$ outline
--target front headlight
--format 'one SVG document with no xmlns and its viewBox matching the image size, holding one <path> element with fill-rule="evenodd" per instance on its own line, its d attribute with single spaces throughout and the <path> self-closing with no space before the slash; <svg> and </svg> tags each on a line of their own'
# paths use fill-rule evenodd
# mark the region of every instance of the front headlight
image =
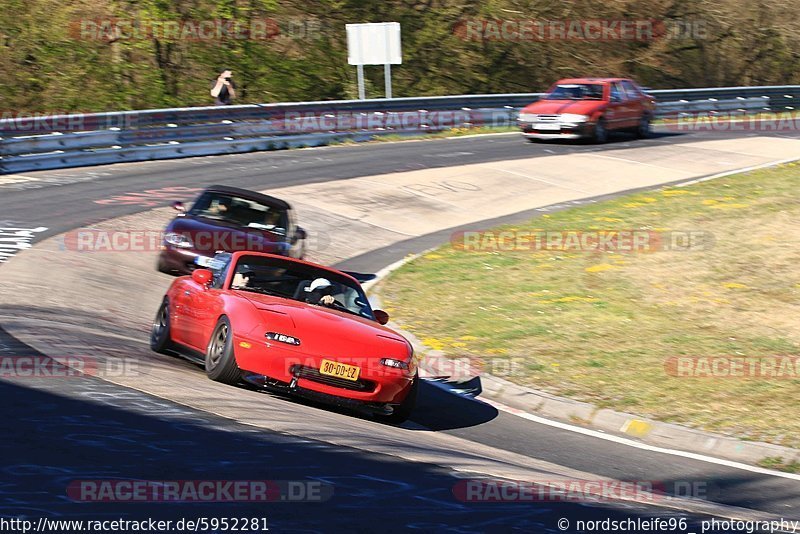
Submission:
<svg viewBox="0 0 800 534">
<path fill-rule="evenodd" d="M 296 337 L 276 332 L 268 332 L 264 335 L 268 340 L 275 341 L 291 345 L 299 346 L 301 343 L 300 339 Z"/>
<path fill-rule="evenodd" d="M 410 368 L 408 362 L 392 358 L 383 358 L 380 360 L 380 364 L 389 367 L 407 370 Z"/>
<path fill-rule="evenodd" d="M 565 122 L 576 123 L 581 122 L 585 122 L 589 120 L 589 118 L 587 115 L 566 113 L 560 115 L 561 121 Z"/>
<path fill-rule="evenodd" d="M 178 248 L 188 249 L 194 247 L 192 242 L 187 235 L 172 232 L 164 234 L 164 240 L 165 242 Z"/>
<path fill-rule="evenodd" d="M 520 113 L 518 119 L 521 122 L 533 122 L 537 120 L 537 114 L 527 113 Z"/>
</svg>

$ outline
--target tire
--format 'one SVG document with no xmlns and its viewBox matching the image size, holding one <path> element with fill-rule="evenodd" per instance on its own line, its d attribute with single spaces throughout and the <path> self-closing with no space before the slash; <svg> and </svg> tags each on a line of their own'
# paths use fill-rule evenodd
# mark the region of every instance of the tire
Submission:
<svg viewBox="0 0 800 534">
<path fill-rule="evenodd" d="M 640 139 L 645 139 L 651 137 L 651 117 L 645 113 L 641 118 L 639 124 L 636 129 L 636 136 Z"/>
<path fill-rule="evenodd" d="M 215 327 L 206 350 L 205 365 L 206 374 L 212 380 L 228 384 L 236 384 L 240 381 L 241 373 L 236 362 L 233 347 L 233 334 L 230 322 L 226 316 L 222 316 Z"/>
<path fill-rule="evenodd" d="M 420 379 L 417 373 L 412 381 L 411 386 L 407 395 L 400 405 L 395 406 L 391 415 L 377 415 L 376 418 L 380 421 L 392 424 L 400 424 L 406 421 L 411 415 L 415 408 L 418 395 L 419 383 Z"/>
<path fill-rule="evenodd" d="M 153 322 L 150 339 L 150 349 L 156 352 L 164 354 L 173 347 L 170 335 L 170 326 L 169 303 L 165 297 L 160 307 Z"/>
<path fill-rule="evenodd" d="M 604 118 L 600 117 L 597 122 L 593 133 L 592 140 L 597 144 L 603 144 L 607 142 L 608 138 L 608 132 L 606 123 Z"/>
</svg>

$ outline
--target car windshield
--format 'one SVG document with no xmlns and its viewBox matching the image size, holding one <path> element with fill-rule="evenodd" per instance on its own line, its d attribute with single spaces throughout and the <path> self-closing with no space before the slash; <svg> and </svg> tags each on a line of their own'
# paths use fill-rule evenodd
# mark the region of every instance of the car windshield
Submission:
<svg viewBox="0 0 800 534">
<path fill-rule="evenodd" d="M 558 84 L 556 88 L 546 95 L 543 99 L 550 100 L 602 100 L 603 96 L 603 84 Z"/>
<path fill-rule="evenodd" d="M 344 276 L 326 269 L 278 258 L 245 255 L 240 257 L 235 267 L 230 289 L 266 294 L 336 309 L 375 321 L 369 302 L 359 284 Z M 219 273 L 227 272 L 227 264 L 220 263 L 217 267 Z M 327 304 L 322 301 L 325 296 L 330 297 Z"/>
<path fill-rule="evenodd" d="M 247 199 L 219 192 L 208 191 L 202 194 L 189 211 L 188 215 L 223 221 L 238 226 L 266 230 L 276 233 L 286 233 L 287 215 L 286 210 Z"/>
</svg>

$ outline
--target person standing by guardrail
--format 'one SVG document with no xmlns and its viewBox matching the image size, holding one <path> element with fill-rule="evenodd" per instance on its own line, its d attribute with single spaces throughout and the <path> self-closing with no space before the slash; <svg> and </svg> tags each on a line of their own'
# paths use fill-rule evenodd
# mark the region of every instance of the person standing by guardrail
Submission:
<svg viewBox="0 0 800 534">
<path fill-rule="evenodd" d="M 235 86 L 232 80 L 232 72 L 227 69 L 222 71 L 213 84 L 210 93 L 215 99 L 214 105 L 220 106 L 223 105 L 230 105 L 236 96 L 235 90 Z"/>
</svg>

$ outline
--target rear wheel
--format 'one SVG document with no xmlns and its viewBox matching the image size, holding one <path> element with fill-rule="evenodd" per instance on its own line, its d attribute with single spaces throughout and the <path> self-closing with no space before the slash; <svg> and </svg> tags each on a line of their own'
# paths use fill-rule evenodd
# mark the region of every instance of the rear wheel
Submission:
<svg viewBox="0 0 800 534">
<path fill-rule="evenodd" d="M 165 297 L 160 307 L 153 322 L 150 339 L 150 349 L 159 353 L 163 353 L 172 348 L 172 342 L 170 336 L 170 321 L 169 302 Z"/>
<path fill-rule="evenodd" d="M 206 351 L 205 366 L 207 376 L 212 380 L 228 384 L 235 384 L 239 382 L 241 374 L 235 359 L 233 347 L 233 334 L 230 322 L 227 317 L 223 316 L 218 322 L 213 332 Z"/>
<path fill-rule="evenodd" d="M 405 422 L 411 415 L 415 408 L 418 395 L 419 382 L 420 380 L 418 374 L 413 379 L 407 395 L 400 405 L 395 406 L 391 415 L 380 415 L 376 416 L 377 419 L 384 422 L 394 424 L 399 424 Z"/>
</svg>

